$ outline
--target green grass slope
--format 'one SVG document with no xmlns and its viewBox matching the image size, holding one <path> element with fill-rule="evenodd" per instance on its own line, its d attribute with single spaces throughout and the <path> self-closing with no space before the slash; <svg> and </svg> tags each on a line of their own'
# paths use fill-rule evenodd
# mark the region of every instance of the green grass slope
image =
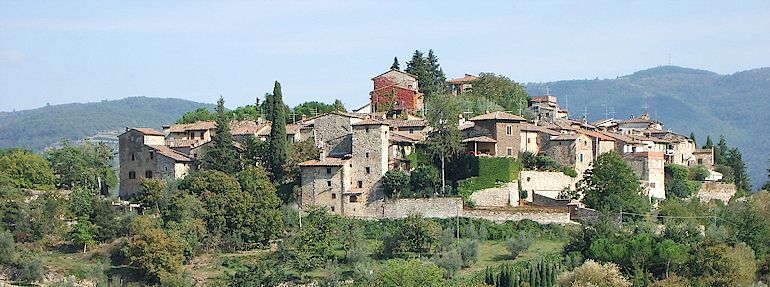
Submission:
<svg viewBox="0 0 770 287">
<path fill-rule="evenodd" d="M 638 115 L 646 110 L 654 117 L 664 122 L 666 128 L 688 135 L 693 131 L 696 135 L 699 146 L 703 144 L 707 135 L 711 135 L 716 144 L 720 134 L 724 134 L 731 146 L 738 146 L 741 150 L 755 188 L 767 180 L 766 170 L 770 162 L 770 68 L 762 68 L 739 72 L 728 75 L 722 75 L 707 71 L 673 66 L 664 66 L 641 71 L 614 79 L 574 80 L 527 84 L 527 89 L 530 95 L 543 95 L 547 86 L 551 94 L 557 96 L 561 105 L 565 105 L 568 97 L 570 113 L 573 118 L 580 117 L 586 110 L 590 121 L 605 117 L 605 104 L 610 112 L 615 110 L 614 118 L 624 118 L 630 115 Z"/>
</svg>

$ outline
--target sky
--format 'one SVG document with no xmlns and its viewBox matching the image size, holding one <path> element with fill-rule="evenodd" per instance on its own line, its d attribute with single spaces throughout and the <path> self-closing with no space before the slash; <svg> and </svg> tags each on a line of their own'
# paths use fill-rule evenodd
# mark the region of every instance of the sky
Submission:
<svg viewBox="0 0 770 287">
<path fill-rule="evenodd" d="M 229 108 L 250 104 L 272 90 L 274 81 L 281 81 L 285 102 L 291 106 L 310 100 L 329 102 L 340 98 L 349 109 L 365 104 L 372 86 L 371 78 L 387 70 L 396 56 L 404 67 L 415 50 L 434 50 L 448 78 L 483 72 L 499 73 L 521 83 L 576 79 L 611 78 L 666 64 L 703 69 L 723 74 L 770 66 L 770 1 L 418 1 L 170 1 L 20 1 L 0 0 L 0 111 L 23 110 L 53 104 L 90 102 L 136 96 L 180 98 L 213 104 L 221 95 Z"/>
</svg>

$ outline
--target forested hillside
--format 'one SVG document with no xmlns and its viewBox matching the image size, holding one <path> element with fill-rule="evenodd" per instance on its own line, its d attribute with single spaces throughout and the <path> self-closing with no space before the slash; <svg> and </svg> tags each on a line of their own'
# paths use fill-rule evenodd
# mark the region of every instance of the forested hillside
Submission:
<svg viewBox="0 0 770 287">
<path fill-rule="evenodd" d="M 685 134 L 695 133 L 699 145 L 703 144 L 708 134 L 716 141 L 720 134 L 724 134 L 729 143 L 741 148 L 755 189 L 766 180 L 765 170 L 770 163 L 770 82 L 770 68 L 763 68 L 722 75 L 707 71 L 673 66 L 664 66 L 641 71 L 614 79 L 573 80 L 544 83 L 529 83 L 526 88 L 530 95 L 541 95 L 545 93 L 547 85 L 550 94 L 557 96 L 561 105 L 568 105 L 572 117 L 581 117 L 585 110 L 590 121 L 605 117 L 605 104 L 610 117 L 621 118 L 639 114 L 646 110 L 654 117 L 663 121 L 666 128 Z"/>
<path fill-rule="evenodd" d="M 0 147 L 22 147 L 38 151 L 66 139 L 74 141 L 99 135 L 113 136 L 123 129 L 128 126 L 142 126 L 158 128 L 162 125 L 174 123 L 185 112 L 201 107 L 214 107 L 210 105 L 180 99 L 162 98 L 131 97 L 126 99 L 88 103 L 78 103 L 59 105 L 52 105 L 36 109 L 13 112 L 0 112 Z"/>
</svg>

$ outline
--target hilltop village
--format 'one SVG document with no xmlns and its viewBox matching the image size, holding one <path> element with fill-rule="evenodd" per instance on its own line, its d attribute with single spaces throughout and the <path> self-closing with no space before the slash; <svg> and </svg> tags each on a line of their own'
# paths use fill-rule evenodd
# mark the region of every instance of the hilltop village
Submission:
<svg viewBox="0 0 770 287">
<path fill-rule="evenodd" d="M 735 191 L 734 185 L 719 182 L 723 175 L 714 170 L 714 148 L 698 149 L 692 139 L 665 128 L 662 122 L 652 118 L 646 113 L 622 119 L 610 118 L 589 122 L 584 118 L 573 119 L 553 95 L 529 96 L 528 109 L 533 113 L 528 120 L 512 111 L 492 111 L 469 117 L 463 113 L 456 115 L 466 158 L 476 158 L 473 170 L 453 188 L 460 190 L 454 197 L 401 199 L 389 198 L 383 185 L 383 177 L 390 171 L 397 170 L 409 174 L 415 167 L 420 157 L 419 151 L 432 127 L 423 116 L 428 108 L 416 76 L 394 68 L 372 78 L 373 85 L 369 104 L 349 112 L 338 111 L 300 119 L 286 126 L 287 140 L 295 143 L 312 139 L 319 152 L 315 159 L 300 163 L 301 177 L 297 204 L 300 208 L 310 205 L 327 207 L 333 213 L 360 218 L 396 218 L 417 212 L 429 217 L 463 216 L 502 220 L 527 218 L 542 222 L 565 222 L 576 219 L 584 208 L 576 184 L 592 166 L 592 162 L 604 153 L 615 151 L 633 168 L 643 187 L 643 192 L 653 203 L 666 198 L 664 165 L 668 163 L 684 166 L 701 165 L 707 169 L 699 198 L 728 200 Z M 217 128 L 214 121 L 200 121 L 192 123 L 164 126 L 162 131 L 149 128 L 129 128 L 119 136 L 120 196 L 126 198 L 140 191 L 143 178 L 182 178 L 194 170 Z M 524 161 L 522 157 L 544 159 L 560 169 L 529 167 L 520 163 L 506 177 L 493 179 L 491 185 L 462 184 L 484 176 L 485 162 L 495 158 L 518 159 Z M 271 122 L 261 119 L 229 122 L 236 147 L 242 148 L 245 138 L 252 137 L 265 141 L 270 133 Z M 477 76 L 467 75 L 460 78 L 447 80 L 448 90 L 455 96 L 471 91 Z M 543 207 L 568 207 L 564 213 L 529 211 L 524 213 L 509 209 L 518 206 Z M 455 163 L 445 173 L 458 173 Z"/>
</svg>

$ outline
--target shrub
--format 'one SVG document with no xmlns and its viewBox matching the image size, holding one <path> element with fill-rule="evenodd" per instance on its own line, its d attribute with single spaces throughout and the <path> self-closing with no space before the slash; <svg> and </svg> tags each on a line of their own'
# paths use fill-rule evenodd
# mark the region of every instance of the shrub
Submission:
<svg viewBox="0 0 770 287">
<path fill-rule="evenodd" d="M 524 232 L 520 232 L 518 237 L 512 237 L 508 238 L 506 242 L 506 246 L 507 250 L 511 253 L 513 260 L 523 251 L 528 249 L 532 242 L 532 239 L 526 236 Z"/>
<path fill-rule="evenodd" d="M 710 175 L 709 171 L 705 166 L 701 165 L 695 165 L 690 167 L 689 168 L 689 179 L 698 181 L 702 181 Z"/>
<path fill-rule="evenodd" d="M 565 286 L 586 287 L 590 286 L 597 287 L 627 287 L 632 285 L 621 273 L 617 265 L 613 263 L 600 264 L 591 260 L 588 260 L 582 265 L 576 268 L 572 271 L 561 273 L 558 277 L 559 286 Z"/>
<path fill-rule="evenodd" d="M 16 271 L 13 276 L 13 280 L 29 283 L 41 280 L 43 277 L 44 269 L 41 260 L 37 258 L 32 258 L 27 256 L 23 256 L 19 261 L 16 267 Z"/>
<path fill-rule="evenodd" d="M 382 184 L 383 190 L 385 194 L 388 198 L 398 198 L 402 194 L 409 194 L 410 182 L 410 176 L 403 171 L 399 170 L 390 170 L 385 173 L 382 179 Z"/>
<path fill-rule="evenodd" d="M 462 266 L 467 267 L 474 263 L 478 260 L 478 248 L 479 244 L 477 240 L 466 240 L 460 244 L 460 254 L 462 261 Z"/>
<path fill-rule="evenodd" d="M 433 262 L 438 266 L 445 270 L 444 275 L 445 278 L 452 278 L 463 265 L 463 261 L 460 252 L 456 249 L 450 249 L 441 252 L 433 256 L 431 260 Z"/>
</svg>

